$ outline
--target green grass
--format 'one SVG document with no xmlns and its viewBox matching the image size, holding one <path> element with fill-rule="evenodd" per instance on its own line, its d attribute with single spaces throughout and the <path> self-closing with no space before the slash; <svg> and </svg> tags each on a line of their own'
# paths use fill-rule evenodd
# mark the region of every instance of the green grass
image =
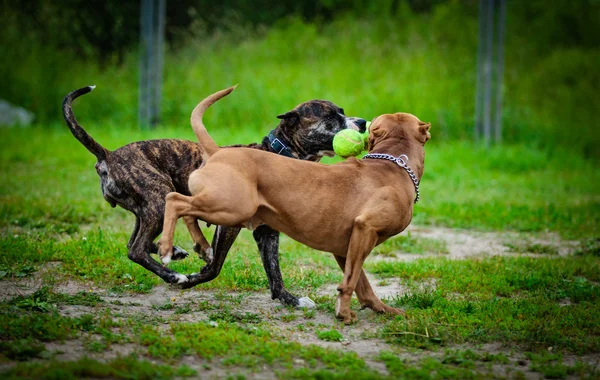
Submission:
<svg viewBox="0 0 600 380">
<path fill-rule="evenodd" d="M 256 129 L 275 125 L 275 116 L 306 100 L 320 98 L 333 100 L 351 114 L 370 119 L 381 113 L 408 111 L 432 123 L 432 135 L 441 141 L 473 138 L 473 124 L 476 72 L 478 14 L 477 3 L 439 2 L 430 12 L 413 12 L 403 3 L 393 15 L 382 5 L 381 11 L 357 12 L 358 16 L 336 14 L 336 19 L 327 24 L 311 24 L 296 18 L 275 21 L 266 28 L 252 30 L 237 22 L 230 32 L 207 35 L 195 29 L 188 31 L 190 37 L 166 53 L 161 111 L 163 124 L 187 129 L 190 110 L 207 94 L 237 83 L 241 85 L 233 96 L 213 111 L 220 123 L 216 125 L 231 137 L 244 128 Z M 595 126 L 595 110 L 600 108 L 596 94 L 600 79 L 596 68 L 600 52 L 594 43 L 575 45 L 569 38 L 594 40 L 592 35 L 572 26 L 582 12 L 564 2 L 555 9 L 571 10 L 571 17 L 539 5 L 529 8 L 518 3 L 509 4 L 505 51 L 504 102 L 504 140 L 546 150 L 552 154 L 564 149 L 597 160 L 599 139 Z M 101 121 L 116 132 L 137 123 L 138 68 L 139 58 L 136 51 L 127 55 L 121 66 L 109 59 L 101 62 L 85 61 L 49 43 L 47 38 L 38 41 L 11 28 L 6 36 L 5 60 L 0 69 L 9 79 L 0 91 L 1 97 L 32 110 L 44 126 L 61 119 L 59 108 L 60 101 L 69 91 L 91 84 L 99 85 L 95 92 L 78 101 L 76 111 L 85 126 Z M 569 25 L 570 38 L 559 29 L 540 26 L 544 22 Z M 545 13 L 534 20 L 539 32 L 533 32 L 529 13 Z M 569 22 L 555 23 L 558 14 Z M 556 36 L 566 39 L 561 44 Z"/>
<path fill-rule="evenodd" d="M 510 230 L 539 232 L 546 231 L 555 231 L 566 237 L 577 238 L 598 236 L 600 223 L 600 203 L 598 188 L 600 173 L 596 164 L 568 154 L 553 154 L 521 146 L 498 147 L 491 149 L 465 144 L 434 144 L 426 146 L 425 174 L 422 181 L 422 200 L 415 208 L 415 222 L 443 225 L 454 227 L 504 231 Z M 564 166 L 563 162 L 569 162 L 568 168 Z"/>
<path fill-rule="evenodd" d="M 91 292 L 80 292 L 74 295 L 71 295 L 53 292 L 48 286 L 44 286 L 28 296 L 18 296 L 10 300 L 10 304 L 11 304 L 23 309 L 37 309 L 43 311 L 50 309 L 50 305 L 73 305 L 93 307 L 104 303 L 104 301 L 98 294 Z"/>
<path fill-rule="evenodd" d="M 600 181 L 600 172 L 593 163 L 574 156 L 549 155 L 542 151 L 516 146 L 487 150 L 468 144 L 437 143 L 433 140 L 426 148 L 427 152 L 425 176 L 422 181 L 422 200 L 415 208 L 415 223 L 431 224 L 487 230 L 554 231 L 571 238 L 591 238 L 599 235 L 600 203 L 596 184 Z M 82 225 L 94 223 L 111 232 L 118 227 L 120 239 L 127 235 L 133 223 L 132 216 L 122 211 L 111 210 L 99 195 L 97 177 L 92 168 L 94 159 L 62 128 L 49 131 L 12 129 L 0 131 L 2 149 L 0 167 L 3 181 L 0 187 L 0 225 L 18 233 L 20 229 L 48 234 L 72 233 L 78 231 Z M 95 136 L 106 146 L 113 149 L 128 142 L 146 138 L 173 137 L 193 139 L 190 129 L 183 132 L 170 129 L 145 132 L 125 129 L 118 136 L 109 130 L 99 129 Z M 222 130 L 214 130 L 217 139 L 224 144 L 256 141 L 269 131 L 267 127 L 260 130 L 248 130 L 238 136 L 220 138 Z M 29 147 L 26 151 L 18 148 L 21 140 L 29 141 Z M 116 226 L 96 223 L 106 219 L 116 222 Z M 567 171 L 560 163 L 569 157 L 570 166 Z M 52 146 L 65 147 L 59 151 L 51 150 Z"/>
<path fill-rule="evenodd" d="M 515 244 L 509 243 L 505 244 L 511 252 L 540 254 L 557 255 L 559 254 L 558 249 L 554 246 L 543 244 L 537 243 L 533 243 Z"/>
<path fill-rule="evenodd" d="M 399 236 L 389 239 L 374 249 L 373 254 L 377 254 L 385 256 L 393 256 L 395 252 L 410 253 L 423 254 L 427 253 L 434 254 L 443 254 L 448 253 L 445 241 L 429 238 L 416 238 L 411 236 L 410 232 L 405 235 Z"/>
<path fill-rule="evenodd" d="M 305 346 L 297 343 L 287 343 L 280 340 L 261 325 L 251 328 L 243 321 L 232 323 L 222 321 L 217 326 L 206 323 L 171 323 L 169 335 L 154 327 L 141 326 L 136 333 L 142 346 L 147 348 L 148 356 L 172 362 L 185 355 L 193 355 L 211 362 L 218 362 L 226 367 L 256 369 L 265 365 L 275 365 L 280 369 L 276 371 L 284 378 L 300 376 L 294 369 L 297 362 L 306 363 L 302 365 L 311 368 L 318 368 L 329 377 L 334 375 L 358 373 L 362 376 L 376 374 L 366 366 L 365 362 L 354 353 L 322 348 L 312 345 Z"/>
<path fill-rule="evenodd" d="M 317 331 L 317 337 L 321 340 L 333 342 L 338 342 L 343 340 L 344 338 L 342 334 L 337 330 L 333 329 L 334 330 L 321 331 Z"/>
<path fill-rule="evenodd" d="M 471 379 L 486 378 L 493 374 L 489 370 L 483 373 L 477 373 L 473 367 L 473 359 L 469 359 L 449 360 L 445 358 L 441 361 L 432 358 L 424 359 L 417 365 L 407 363 L 392 353 L 383 351 L 378 357 L 385 364 L 392 377 L 410 379 L 444 379 L 448 378 L 453 379 Z"/>
<path fill-rule="evenodd" d="M 133 322 L 116 319 L 98 293 L 86 292 L 69 295 L 57 292 L 53 286 L 69 280 L 97 286 L 113 296 L 149 292 L 162 281 L 128 259 L 126 245 L 135 219 L 123 209 L 112 209 L 101 197 L 91 155 L 61 125 L 48 129 L 1 129 L 0 139 L 0 280 L 15 280 L 43 273 L 38 292 L 6 301 L 0 309 L 2 361 L 41 359 L 42 364 L 18 364 L 8 376 L 57 372 L 80 376 L 80 361 L 55 362 L 45 344 L 79 338 L 89 355 L 110 350 L 113 345 L 128 343 L 141 347 L 148 358 L 167 361 L 166 377 L 173 376 L 182 357 L 189 354 L 231 369 L 241 368 L 253 372 L 265 364 L 284 377 L 307 378 L 345 376 L 377 378 L 361 358 L 290 344 L 270 329 L 271 317 L 240 309 L 248 292 L 259 292 L 268 299 L 268 283 L 250 232 L 243 231 L 231 252 L 219 278 L 196 288 L 199 292 L 211 290 L 215 299 L 181 304 L 170 302 L 156 305 L 150 314 L 136 315 Z M 526 239 L 512 243 L 516 250 L 546 254 L 543 258 L 495 257 L 455 261 L 437 257 L 408 262 L 366 262 L 366 270 L 379 276 L 381 285 L 395 277 L 409 292 L 390 300 L 393 305 L 407 309 L 409 317 L 394 319 L 365 314 L 378 327 L 371 334 L 382 337 L 399 349 L 409 347 L 435 351 L 456 344 L 475 344 L 491 342 L 520 346 L 537 352 L 551 346 L 560 351 L 589 355 L 600 350 L 598 236 L 600 198 L 597 189 L 600 173 L 594 163 L 572 154 L 549 152 L 520 145 L 485 149 L 473 144 L 432 140 L 427 146 L 426 170 L 422 183 L 422 200 L 415 208 L 414 224 L 528 233 Z M 322 325 L 320 313 L 333 319 L 335 294 L 316 294 L 321 287 L 340 284 L 341 272 L 329 254 L 315 251 L 284 237 L 281 242 L 281 267 L 287 287 L 296 294 L 308 295 L 318 303 L 318 309 L 301 314 L 290 312 L 275 318 L 280 323 L 298 325 L 297 330 L 310 334 L 337 331 L 338 325 Z M 410 362 L 389 355 L 382 359 L 392 376 L 402 373 L 404 377 L 476 377 L 487 371 L 480 368 L 487 360 L 453 353 L 445 359 Z M 140 139 L 171 137 L 194 139 L 190 127 L 142 131 L 89 121 L 89 131 L 109 149 Z M 407 235 L 394 238 L 378 247 L 373 254 L 390 255 L 399 252 L 422 254 L 448 252 L 444 241 Z M 220 144 L 253 142 L 268 132 L 270 126 L 252 127 L 235 132 L 210 126 L 222 125 L 224 114 L 210 111 L 206 123 Z M 531 243 L 538 233 L 552 232 L 582 242 L 575 256 L 558 257 L 549 245 Z M 556 361 L 534 365 L 535 370 L 553 376 L 594 373 L 589 367 Z M 169 316 L 193 315 L 199 311 L 216 324 L 169 322 Z M 194 256 L 171 265 L 176 270 L 190 274 L 203 264 Z M 190 237 L 181 223 L 176 232 L 176 242 L 191 252 Z M 59 314 L 66 306 L 87 308 L 84 314 L 73 318 Z M 247 342 L 259 355 L 234 347 L 237 341 Z M 317 365 L 314 370 L 296 368 L 294 359 Z M 129 363 L 143 374 L 149 364 L 142 361 Z M 112 371 L 113 361 L 98 366 L 103 371 Z M 168 323 L 168 333 L 153 326 Z M 184 340 L 191 335 L 204 339 Z M 205 229 L 210 240 L 213 229 Z M 348 330 L 338 331 L 345 338 Z M 320 339 L 334 339 L 327 334 Z"/>
<path fill-rule="evenodd" d="M 170 379 L 174 377 L 192 377 L 198 375 L 196 371 L 184 365 L 176 368 L 170 366 L 157 364 L 144 360 L 138 360 L 134 355 L 130 356 L 113 359 L 105 363 L 97 360 L 85 357 L 78 360 L 65 362 L 61 361 L 52 361 L 44 363 L 27 363 L 19 364 L 3 374 L 3 378 L 8 379 L 20 379 L 24 378 L 47 379 L 111 378 L 116 379 Z"/>
<path fill-rule="evenodd" d="M 378 262 L 367 267 L 370 271 L 381 275 L 401 278 L 411 284 L 434 282 L 435 286 L 419 290 L 395 299 L 395 305 L 407 308 L 408 318 L 391 321 L 383 333 L 391 342 L 426 347 L 439 344 L 500 342 L 519 344 L 530 349 L 540 349 L 548 347 L 579 353 L 590 353 L 600 351 L 600 305 L 600 289 L 597 285 L 600 271 L 600 262 L 592 256 L 562 258 L 494 257 L 475 260 L 459 261 L 436 258 L 422 259 L 411 262 Z"/>
</svg>

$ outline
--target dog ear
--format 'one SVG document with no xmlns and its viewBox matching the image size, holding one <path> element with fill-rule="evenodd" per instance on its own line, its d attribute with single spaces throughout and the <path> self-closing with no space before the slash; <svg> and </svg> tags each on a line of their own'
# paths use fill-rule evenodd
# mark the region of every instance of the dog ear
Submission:
<svg viewBox="0 0 600 380">
<path fill-rule="evenodd" d="M 277 117 L 278 119 L 287 120 L 294 120 L 298 118 L 299 116 L 297 111 L 293 110 L 291 111 L 289 111 L 283 114 L 278 115 Z"/>
<path fill-rule="evenodd" d="M 423 144 L 427 142 L 431 137 L 430 133 L 429 132 L 431 124 L 432 123 L 424 122 L 420 121 L 418 131 L 419 129 L 419 139 Z"/>
<path fill-rule="evenodd" d="M 370 151 L 373 147 L 375 145 L 375 141 L 381 137 L 383 133 L 379 125 L 377 125 L 373 126 L 373 122 L 370 127 L 369 130 L 368 145 L 367 150 Z"/>
</svg>

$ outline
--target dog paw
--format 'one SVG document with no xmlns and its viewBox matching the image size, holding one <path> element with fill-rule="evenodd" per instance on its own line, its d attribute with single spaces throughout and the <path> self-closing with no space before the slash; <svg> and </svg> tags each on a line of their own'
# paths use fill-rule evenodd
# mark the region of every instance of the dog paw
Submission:
<svg viewBox="0 0 600 380">
<path fill-rule="evenodd" d="M 169 278 L 168 283 L 169 281 L 169 286 L 171 289 L 178 290 L 185 289 L 187 284 L 189 284 L 189 280 L 188 276 L 179 273 L 175 273 Z"/>
<path fill-rule="evenodd" d="M 188 257 L 189 255 L 189 253 L 180 247 L 175 246 L 174 245 L 173 250 L 172 260 L 176 261 L 178 260 L 182 260 Z"/>
<path fill-rule="evenodd" d="M 164 268 L 165 267 L 170 263 L 173 252 L 173 246 L 168 244 L 165 244 L 162 240 L 162 239 L 157 242 L 158 253 L 160 260 L 163 264 Z"/>
<path fill-rule="evenodd" d="M 162 257 L 161 258 L 161 262 L 162 262 L 164 267 L 168 266 L 168 265 L 171 261 L 171 257 L 170 255 L 166 255 Z"/>
<path fill-rule="evenodd" d="M 315 308 L 316 306 L 315 302 L 310 299 L 311 298 L 306 297 L 302 297 L 298 299 L 298 303 L 297 307 L 300 308 L 304 308 L 308 309 Z"/>
<path fill-rule="evenodd" d="M 406 312 L 402 309 L 390 307 L 388 306 L 385 311 L 386 313 L 394 315 L 401 315 L 405 317 L 406 317 Z"/>
<path fill-rule="evenodd" d="M 357 320 L 356 312 L 355 314 L 352 310 L 343 310 L 336 314 L 336 318 L 340 320 L 345 324 L 347 325 L 354 324 Z"/>
</svg>

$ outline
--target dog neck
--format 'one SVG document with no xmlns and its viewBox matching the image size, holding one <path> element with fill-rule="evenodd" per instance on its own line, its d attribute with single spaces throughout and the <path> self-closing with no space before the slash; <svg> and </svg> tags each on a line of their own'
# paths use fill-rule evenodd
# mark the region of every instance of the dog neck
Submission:
<svg viewBox="0 0 600 380">
<path fill-rule="evenodd" d="M 268 141 L 268 149 L 272 152 L 288 157 L 293 158 L 298 158 L 294 153 L 290 147 L 290 143 L 286 143 L 286 140 L 281 133 L 277 137 L 274 130 L 272 130 L 266 138 Z"/>
<path fill-rule="evenodd" d="M 390 138 L 377 143 L 368 153 L 375 153 L 388 154 L 397 157 L 403 154 L 408 157 L 408 166 L 413 170 L 419 181 L 420 181 L 424 171 L 424 159 L 425 153 L 422 145 L 409 141 L 405 138 Z"/>
<path fill-rule="evenodd" d="M 308 153 L 285 134 L 279 127 L 270 132 L 268 136 L 264 137 L 260 146 L 265 150 L 278 154 L 302 160 L 319 161 L 322 157 L 322 155 Z M 282 146 L 287 148 L 282 151 Z"/>
</svg>

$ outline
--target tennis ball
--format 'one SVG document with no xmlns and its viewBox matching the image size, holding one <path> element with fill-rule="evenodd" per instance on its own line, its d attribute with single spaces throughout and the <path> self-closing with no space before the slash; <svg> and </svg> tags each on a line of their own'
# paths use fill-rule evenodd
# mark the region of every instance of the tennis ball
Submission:
<svg viewBox="0 0 600 380">
<path fill-rule="evenodd" d="M 355 156 L 359 154 L 364 150 L 365 144 L 365 140 L 363 135 L 359 132 L 355 130 L 349 129 L 345 129 L 335 134 L 333 141 L 333 145 L 334 151 L 338 156 L 344 157 Z"/>
</svg>

